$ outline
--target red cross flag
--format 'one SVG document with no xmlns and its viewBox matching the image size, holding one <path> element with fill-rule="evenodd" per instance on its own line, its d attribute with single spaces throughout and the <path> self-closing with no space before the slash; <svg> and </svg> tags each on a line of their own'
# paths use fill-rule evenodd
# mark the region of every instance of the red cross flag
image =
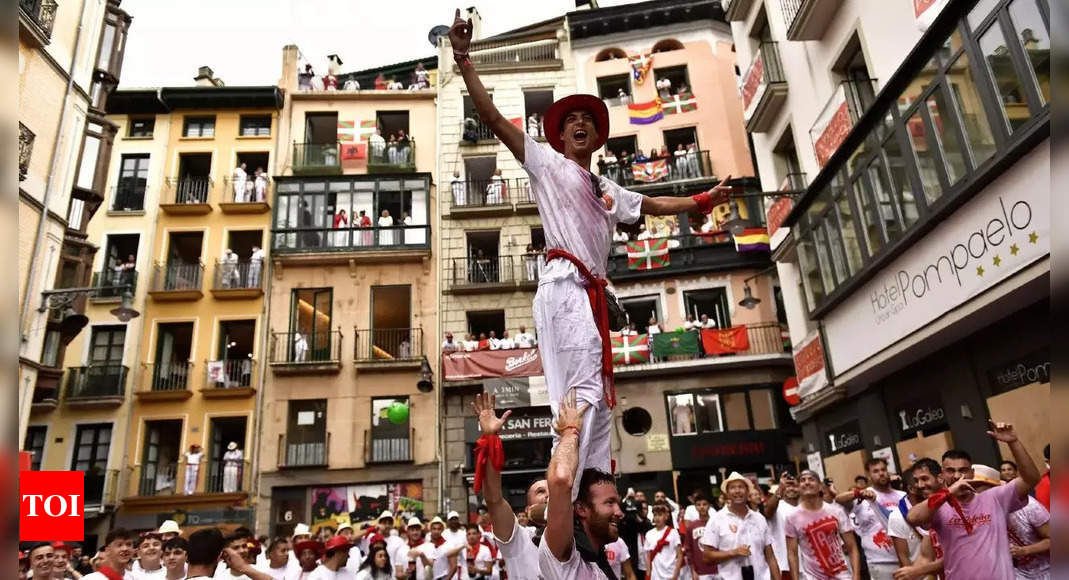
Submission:
<svg viewBox="0 0 1069 580">
<path fill-rule="evenodd" d="M 649 338 L 647 334 L 631 334 L 625 335 L 614 336 L 610 338 L 612 348 L 613 364 L 617 365 L 621 364 L 625 365 L 645 363 L 649 362 L 650 353 L 649 342 Z"/>
<path fill-rule="evenodd" d="M 667 237 L 627 242 L 626 246 L 628 259 L 628 270 L 651 270 L 665 267 L 670 265 L 670 257 Z"/>
</svg>

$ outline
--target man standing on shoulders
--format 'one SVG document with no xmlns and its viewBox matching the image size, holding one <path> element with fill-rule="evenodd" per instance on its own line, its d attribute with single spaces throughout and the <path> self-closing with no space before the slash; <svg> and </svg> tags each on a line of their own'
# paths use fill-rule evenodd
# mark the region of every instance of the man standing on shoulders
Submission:
<svg viewBox="0 0 1069 580">
<path fill-rule="evenodd" d="M 804 567 L 805 578 L 815 580 L 860 580 L 860 559 L 854 535 L 851 531 L 846 512 L 837 505 L 825 503 L 822 499 L 820 475 L 811 470 L 803 470 L 799 476 L 800 500 L 798 508 L 787 518 L 785 531 L 789 566 L 792 578 L 803 578 L 799 574 Z M 847 557 L 850 563 L 848 568 Z"/>
<path fill-rule="evenodd" d="M 780 567 L 776 560 L 773 549 L 773 539 L 764 514 L 749 509 L 748 500 L 754 487 L 753 482 L 734 471 L 721 485 L 721 491 L 728 498 L 725 507 L 712 516 L 707 524 L 701 543 L 704 548 L 704 558 L 706 562 L 717 564 L 718 574 L 724 580 L 781 580 Z"/>
<path fill-rule="evenodd" d="M 773 551 L 783 579 L 792 580 L 788 564 L 785 529 L 787 517 L 796 510 L 799 502 L 799 491 L 796 477 L 789 471 L 782 471 L 779 476 L 779 484 L 774 494 L 770 494 L 763 510 L 768 522 L 773 541 Z"/>
<path fill-rule="evenodd" d="M 716 577 L 718 569 L 715 563 L 706 562 L 704 555 L 704 549 L 701 541 L 704 536 L 710 517 L 710 503 L 703 493 L 696 491 L 690 498 L 693 503 L 687 509 L 694 508 L 696 517 L 688 519 L 685 511 L 684 522 L 682 532 L 686 549 L 687 557 L 693 576 L 697 580 L 712 580 Z"/>
<path fill-rule="evenodd" d="M 966 478 L 958 479 L 946 490 L 931 495 L 928 500 L 911 507 L 906 520 L 913 526 L 929 525 L 937 533 L 944 552 L 944 568 L 947 578 L 955 579 L 962 578 L 1009 579 L 1015 577 L 1007 529 L 1009 514 L 1027 505 L 1028 494 L 1040 479 L 1039 471 L 1023 445 L 1018 439 L 1012 424 L 990 421 L 991 429 L 987 433 L 998 441 L 1007 444 L 1019 469 L 1019 476 L 1008 484 L 993 488 L 984 493 L 977 493 L 974 485 L 994 484 L 998 482 L 997 475 L 989 478 L 985 472 L 980 479 Z"/>
<path fill-rule="evenodd" d="M 890 473 L 885 459 L 874 457 L 866 461 L 866 468 L 871 486 L 863 489 L 856 488 L 837 495 L 836 501 L 850 511 L 854 517 L 867 564 L 870 577 L 874 580 L 893 580 L 893 573 L 899 566 L 893 543 L 887 533 L 887 526 L 890 510 L 897 508 L 899 501 L 905 496 L 905 492 L 893 489 L 890 485 Z"/>
</svg>

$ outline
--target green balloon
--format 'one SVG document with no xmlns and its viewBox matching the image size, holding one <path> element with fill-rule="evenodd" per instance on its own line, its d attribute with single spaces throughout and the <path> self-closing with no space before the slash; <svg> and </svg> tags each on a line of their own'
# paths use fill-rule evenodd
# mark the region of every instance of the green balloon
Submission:
<svg viewBox="0 0 1069 580">
<path fill-rule="evenodd" d="M 394 401 L 387 407 L 387 416 L 388 420 L 395 424 L 403 424 L 409 419 L 409 409 L 407 405 L 399 401 Z"/>
</svg>

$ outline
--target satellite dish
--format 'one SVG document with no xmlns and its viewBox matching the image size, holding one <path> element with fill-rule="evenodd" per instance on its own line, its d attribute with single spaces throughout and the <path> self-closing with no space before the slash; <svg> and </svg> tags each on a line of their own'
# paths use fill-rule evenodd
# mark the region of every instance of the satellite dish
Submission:
<svg viewBox="0 0 1069 580">
<path fill-rule="evenodd" d="M 428 41 L 437 49 L 439 38 L 447 36 L 450 29 L 450 27 L 445 25 L 437 25 L 430 30 L 428 34 Z"/>
</svg>

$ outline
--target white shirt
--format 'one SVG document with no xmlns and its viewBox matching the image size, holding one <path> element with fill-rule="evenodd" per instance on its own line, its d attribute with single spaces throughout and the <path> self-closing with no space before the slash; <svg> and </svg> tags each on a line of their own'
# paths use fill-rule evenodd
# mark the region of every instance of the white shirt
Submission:
<svg viewBox="0 0 1069 580">
<path fill-rule="evenodd" d="M 749 565 L 753 567 L 755 580 L 768 580 L 771 576 L 765 556 L 765 547 L 774 544 L 765 516 L 753 510 L 747 510 L 746 516 L 741 518 L 726 507 L 711 515 L 700 543 L 705 546 L 710 546 L 720 551 L 731 551 L 742 545 L 749 545 L 751 554 L 749 558 L 734 558 L 718 563 L 718 572 L 724 580 L 742 579 L 742 566 Z"/>
<path fill-rule="evenodd" d="M 787 517 L 797 509 L 797 506 L 793 506 L 780 498 L 774 517 L 768 520 L 769 528 L 772 535 L 773 543 L 773 550 L 779 566 L 781 570 L 789 570 L 789 564 L 787 558 L 786 540 L 785 529 Z"/>
<path fill-rule="evenodd" d="M 667 528 L 660 530 L 653 528 L 646 533 L 645 538 L 647 552 L 654 550 L 658 542 L 664 535 L 666 529 L 668 533 L 666 540 L 667 544 L 652 558 L 652 569 L 648 570 L 650 580 L 667 580 L 673 578 L 673 573 L 675 569 L 677 558 L 676 550 L 681 544 L 681 540 L 677 530 L 673 528 Z"/>
<path fill-rule="evenodd" d="M 270 576 L 273 580 L 291 580 L 296 577 L 294 574 L 290 573 L 290 569 L 288 565 L 285 565 L 280 568 L 271 568 L 269 562 L 266 562 L 262 565 L 258 564 L 254 567 L 259 571 L 262 572 Z"/>
<path fill-rule="evenodd" d="M 452 352 L 460 350 L 460 346 L 456 341 L 444 340 L 442 344 L 441 348 L 443 352 Z"/>
<path fill-rule="evenodd" d="M 908 524 L 900 511 L 896 508 L 889 514 L 888 521 L 888 535 L 894 538 L 899 538 L 906 541 L 908 547 L 910 560 L 915 561 L 919 555 L 922 542 L 927 535 L 925 531 L 918 528 L 914 528 Z"/>
<path fill-rule="evenodd" d="M 258 249 L 253 251 L 250 257 L 250 261 L 263 261 L 265 254 L 263 249 Z"/>
<path fill-rule="evenodd" d="M 866 560 L 870 564 L 897 564 L 898 560 L 891 540 L 887 533 L 884 521 L 874 510 L 880 509 L 873 502 L 866 500 L 854 503 L 851 512 L 854 516 Z M 886 493 L 878 491 L 870 487 L 877 497 L 875 501 L 888 510 L 897 510 L 898 501 L 905 496 L 904 492 L 893 489 Z"/>
<path fill-rule="evenodd" d="M 108 577 L 99 572 L 95 572 L 82 576 L 82 580 L 109 580 Z M 137 580 L 132 574 L 132 572 L 127 569 L 124 573 L 124 580 Z"/>
<path fill-rule="evenodd" d="M 497 544 L 499 549 L 499 555 L 506 563 L 509 580 L 536 580 L 540 578 L 539 571 L 538 550 L 533 541 L 533 537 L 528 528 L 519 526 L 514 516 L 514 527 L 508 540 L 501 539 L 494 532 L 493 539 Z"/>
<path fill-rule="evenodd" d="M 461 578 L 465 579 L 469 578 L 469 560 L 472 562 L 475 568 L 486 569 L 489 564 L 492 570 L 493 559 L 490 551 L 488 547 L 480 543 L 473 550 L 470 545 L 466 546 L 457 556 L 458 560 L 458 568 Z"/>
<path fill-rule="evenodd" d="M 622 579 L 624 576 L 622 572 L 622 564 L 630 559 L 630 553 L 625 542 L 620 537 L 614 542 L 609 544 L 604 547 L 605 553 L 611 567 L 618 579 Z"/>
<path fill-rule="evenodd" d="M 332 571 L 321 564 L 309 575 L 308 580 L 355 580 L 355 576 L 351 571 L 344 567 L 341 568 L 337 571 Z"/>
<path fill-rule="evenodd" d="M 596 564 L 584 561 L 576 548 L 573 540 L 569 559 L 565 562 L 560 562 L 549 548 L 545 533 L 538 547 L 538 558 L 539 564 L 538 568 L 544 580 L 608 580 L 605 574 Z"/>
<path fill-rule="evenodd" d="M 430 541 L 425 542 L 422 546 L 424 553 L 428 559 L 432 561 L 432 576 L 434 580 L 442 578 L 448 575 L 449 571 L 449 559 L 447 553 L 450 550 L 456 548 L 458 544 L 452 544 L 442 533 L 445 540 L 440 546 L 436 546 Z"/>
<path fill-rule="evenodd" d="M 162 566 L 159 569 L 150 571 L 143 569 L 138 561 L 134 561 L 133 568 L 128 574 L 137 580 L 153 580 L 166 578 L 166 567 Z"/>
<path fill-rule="evenodd" d="M 378 220 L 378 226 L 383 227 L 389 227 L 394 225 L 393 217 L 387 216 L 381 216 Z"/>
<path fill-rule="evenodd" d="M 516 346 L 519 348 L 531 348 L 537 344 L 537 339 L 533 334 L 526 332 L 522 332 L 517 334 L 515 338 Z"/>
</svg>

